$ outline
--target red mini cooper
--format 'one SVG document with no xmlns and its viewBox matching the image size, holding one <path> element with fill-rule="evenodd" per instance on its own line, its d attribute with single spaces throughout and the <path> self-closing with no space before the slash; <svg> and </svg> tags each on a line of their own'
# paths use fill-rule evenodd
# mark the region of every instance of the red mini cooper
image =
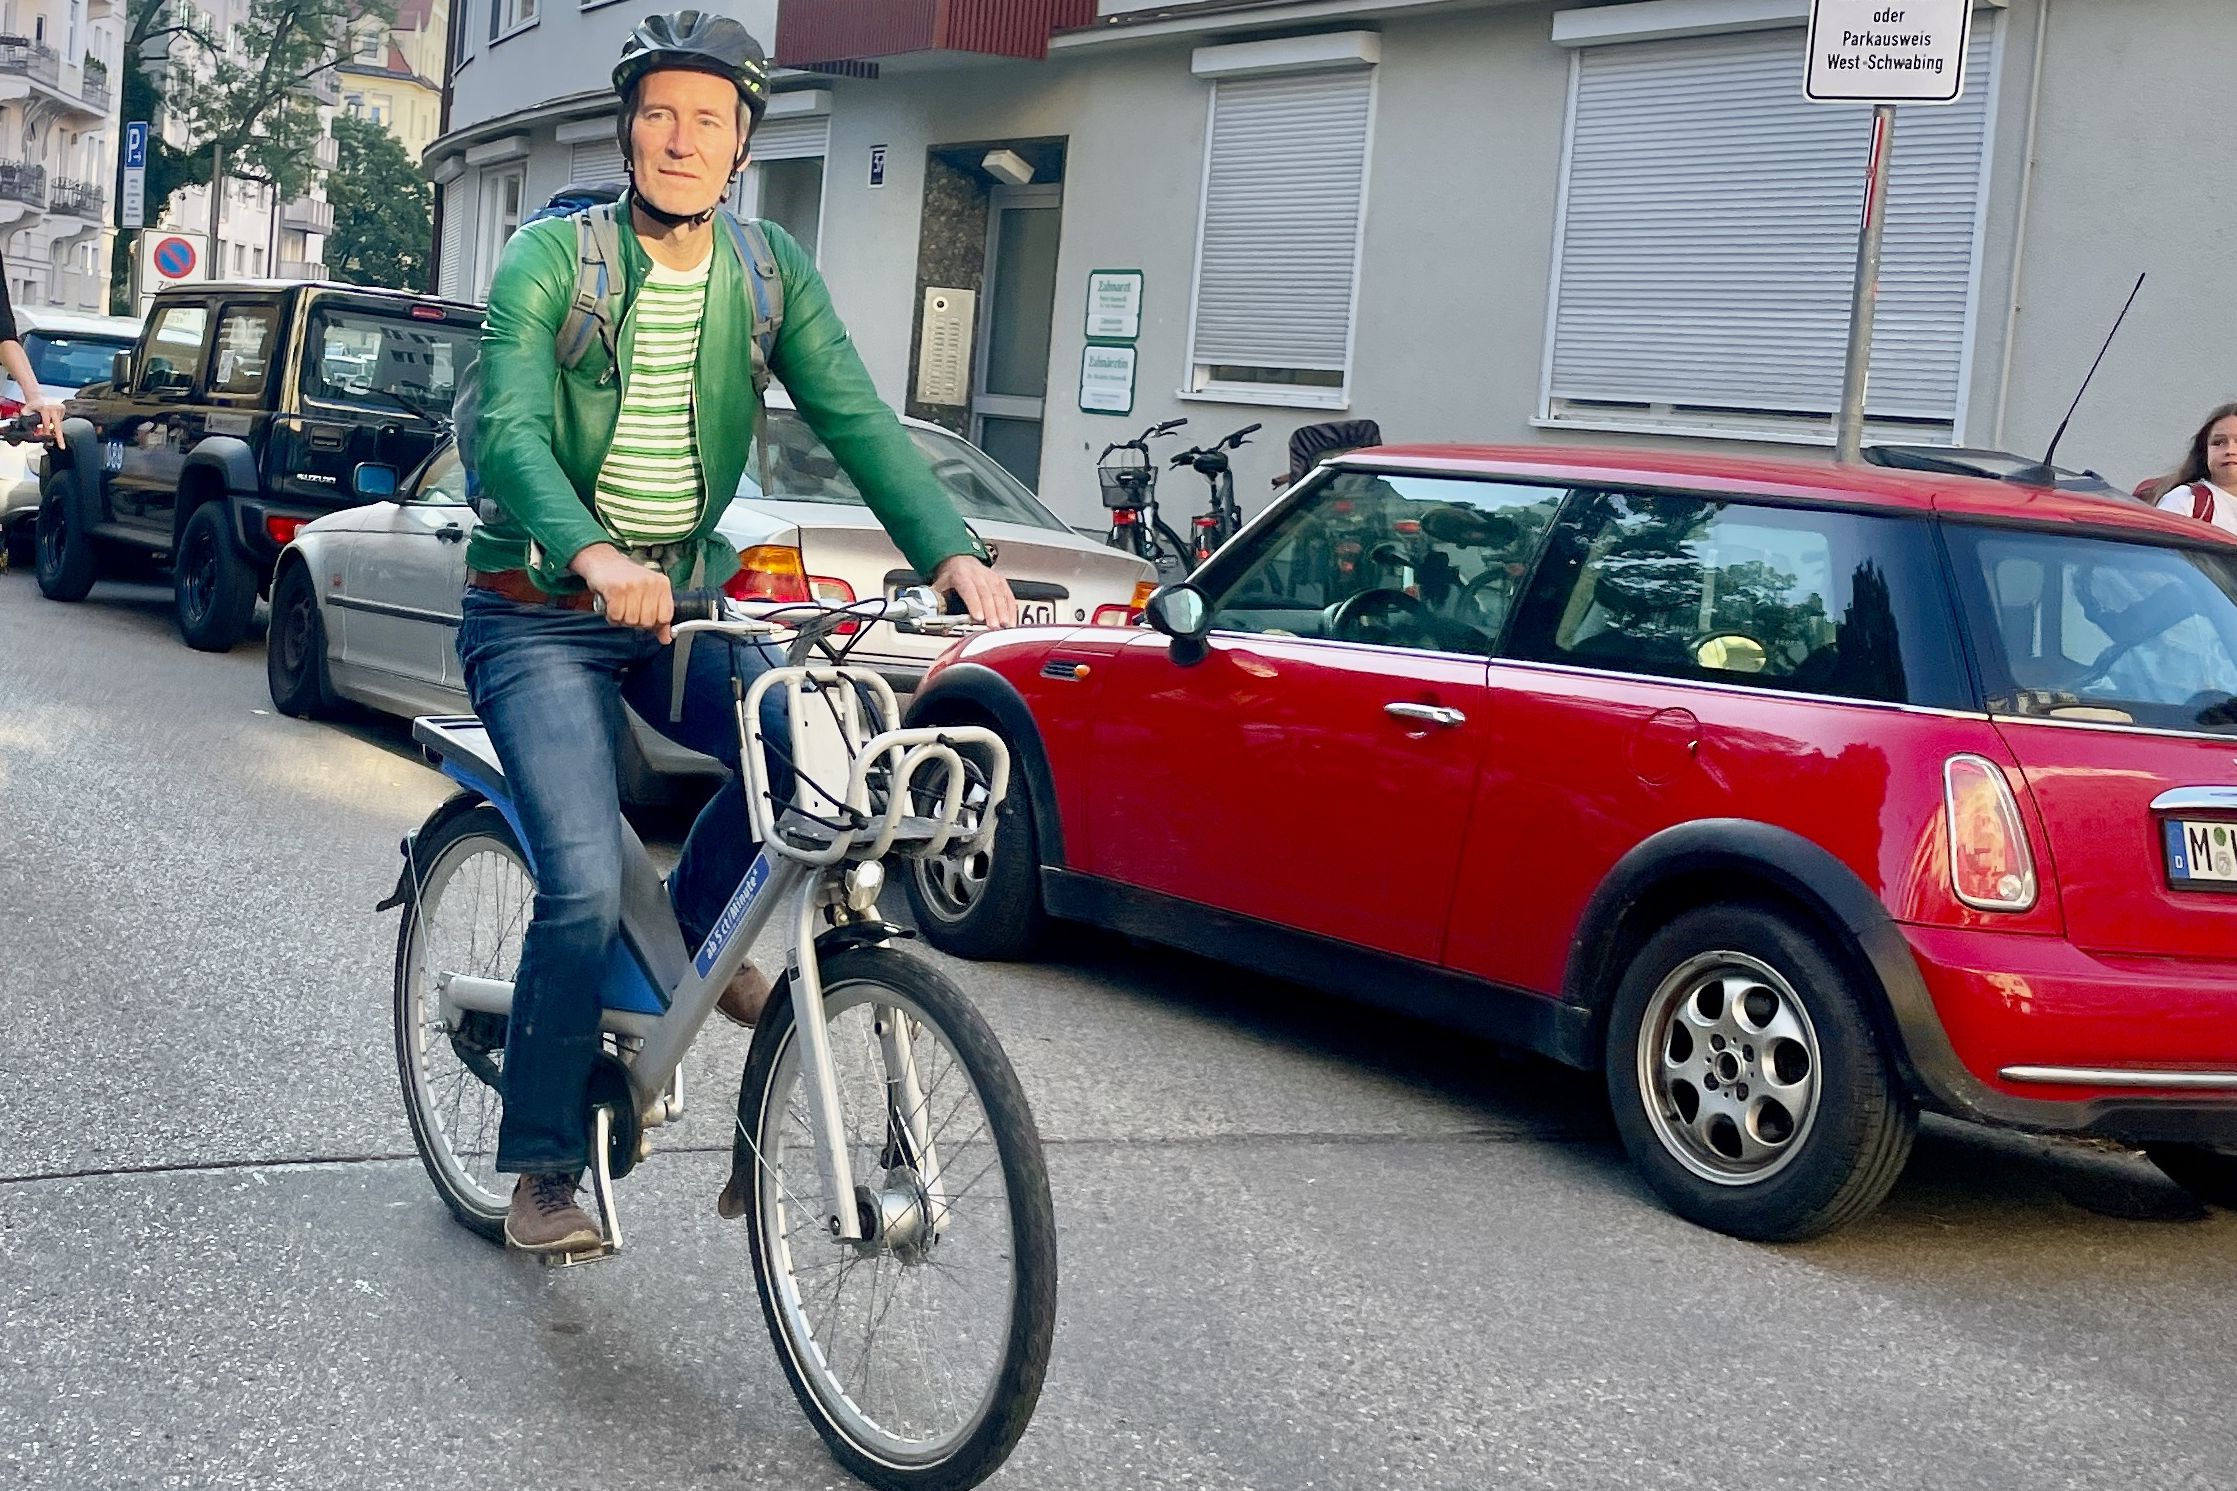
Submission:
<svg viewBox="0 0 2237 1491">
<path fill-rule="evenodd" d="M 1898 1178 L 1922 1107 L 2005 1126 L 2129 1141 L 2204 1198 L 2237 1207 L 2237 544 L 2191 521 L 2119 501 L 1961 476 L 1630 452 L 1386 447 L 1342 457 L 1284 496 L 1186 583 L 1157 593 L 1145 629 L 1042 629 L 981 635 L 935 665 L 911 722 L 985 722 L 1005 736 L 1019 769 L 991 855 L 921 865 L 909 883 L 920 926 L 937 946 L 968 957 L 1019 957 L 1054 920 L 1095 923 L 1434 1019 L 1606 1074 L 1622 1139 L 1649 1183 L 1683 1216 L 1748 1239 L 1804 1239 L 1866 1214 Z"/>
</svg>

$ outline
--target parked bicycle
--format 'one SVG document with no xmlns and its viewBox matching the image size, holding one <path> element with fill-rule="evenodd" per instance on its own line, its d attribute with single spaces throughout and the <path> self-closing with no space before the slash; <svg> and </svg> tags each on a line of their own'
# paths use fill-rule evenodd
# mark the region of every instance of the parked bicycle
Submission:
<svg viewBox="0 0 2237 1491">
<path fill-rule="evenodd" d="M 623 1246 L 614 1185 L 650 1152 L 650 1133 L 684 1113 L 682 1060 L 760 931 L 783 907 L 793 934 L 787 970 L 754 1032 L 738 1096 L 731 1174 L 719 1211 L 743 1217 L 765 1321 L 794 1394 L 838 1460 L 860 1479 L 896 1491 L 968 1488 L 1002 1465 L 1037 1406 L 1051 1346 L 1057 1289 L 1056 1230 L 1041 1144 L 1023 1089 L 990 1028 L 946 975 L 894 945 L 901 932 L 878 916 L 885 857 L 985 853 L 1011 776 L 1002 738 L 978 727 L 901 728 L 894 693 L 875 669 L 847 665 L 846 651 L 880 619 L 923 633 L 961 630 L 929 590 L 852 604 L 734 603 L 711 591 L 677 597 L 677 640 L 757 641 L 790 632 L 787 664 L 735 689 L 750 816 L 762 849 L 702 946 L 686 945 L 659 870 L 626 823 L 622 921 L 604 984 L 601 1053 L 586 1103 L 593 1199 L 605 1241 L 595 1250 L 550 1260 L 564 1266 L 612 1256 Z M 459 1223 L 492 1242 L 500 1240 L 510 1187 L 494 1166 L 513 983 L 536 884 L 502 768 L 485 730 L 474 718 L 422 718 L 413 733 L 461 789 L 404 842 L 405 866 L 387 906 L 404 905 L 394 972 L 395 1042 L 406 1108 L 418 1150 L 438 1192 Z M 774 691 L 784 703 L 789 738 L 764 739 L 761 703 Z M 768 752 L 777 747 L 795 778 L 787 802 L 773 797 Z"/>
<path fill-rule="evenodd" d="M 1187 419 L 1180 418 L 1150 427 L 1132 441 L 1109 443 L 1098 457 L 1098 480 L 1104 505 L 1112 517 L 1105 543 L 1152 562 L 1161 582 L 1182 578 L 1190 568 L 1188 547 L 1160 517 L 1156 501 L 1157 470 L 1152 462 L 1148 443 L 1187 425 Z"/>
<path fill-rule="evenodd" d="M 1243 520 L 1239 504 L 1235 498 L 1230 453 L 1249 443 L 1247 437 L 1262 427 L 1254 423 L 1230 434 L 1210 447 L 1193 448 L 1170 457 L 1171 467 L 1190 466 L 1207 480 L 1210 490 L 1208 511 L 1194 516 L 1191 527 L 1190 567 L 1201 564 L 1240 530 Z"/>
</svg>

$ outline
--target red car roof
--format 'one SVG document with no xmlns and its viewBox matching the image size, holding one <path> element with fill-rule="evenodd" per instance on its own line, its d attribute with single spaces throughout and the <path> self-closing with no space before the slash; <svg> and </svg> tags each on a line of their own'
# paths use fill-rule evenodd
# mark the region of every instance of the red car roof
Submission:
<svg viewBox="0 0 2237 1491">
<path fill-rule="evenodd" d="M 1744 496 L 1781 496 L 1912 511 L 1933 510 L 1956 516 L 2013 519 L 2044 524 L 2113 527 L 2155 537 L 2237 545 L 2237 540 L 2186 516 L 2164 512 L 2137 502 L 1977 478 L 1874 466 L 1692 452 L 1561 446 L 1424 445 L 1365 447 L 1335 459 L 1337 465 L 1410 469 L 1468 475 L 1574 480 L 1588 478 L 1652 487 L 1713 490 Z"/>
</svg>

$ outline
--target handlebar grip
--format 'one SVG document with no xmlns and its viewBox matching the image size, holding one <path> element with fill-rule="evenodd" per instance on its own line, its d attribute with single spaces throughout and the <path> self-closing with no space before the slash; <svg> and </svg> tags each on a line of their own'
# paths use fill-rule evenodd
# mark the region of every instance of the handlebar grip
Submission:
<svg viewBox="0 0 2237 1491">
<path fill-rule="evenodd" d="M 40 415 L 35 412 L 27 411 L 10 418 L 0 425 L 0 437 L 14 443 L 38 433 L 42 423 Z"/>
<path fill-rule="evenodd" d="M 1254 423 L 1236 432 L 1232 438 L 1239 441 L 1244 437 L 1256 432 L 1262 428 L 1262 424 Z"/>
<path fill-rule="evenodd" d="M 673 598 L 674 623 L 709 621 L 719 619 L 722 614 L 724 595 L 718 588 L 701 588 L 676 592 Z"/>
</svg>

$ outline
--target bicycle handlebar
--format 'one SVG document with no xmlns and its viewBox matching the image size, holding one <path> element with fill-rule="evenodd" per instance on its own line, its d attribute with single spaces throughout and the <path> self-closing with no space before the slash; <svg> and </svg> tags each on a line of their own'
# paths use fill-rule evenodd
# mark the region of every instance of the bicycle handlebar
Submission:
<svg viewBox="0 0 2237 1491">
<path fill-rule="evenodd" d="M 41 416 L 35 412 L 27 411 L 0 422 L 0 438 L 11 444 L 18 444 L 38 434 L 42 424 Z"/>
<path fill-rule="evenodd" d="M 671 630 L 722 629 L 759 634 L 790 631 L 798 638 L 814 639 L 851 623 L 888 621 L 901 630 L 939 634 L 981 625 L 967 615 L 948 615 L 937 592 L 923 586 L 904 588 L 893 597 L 852 602 L 800 601 L 739 601 L 712 587 L 675 592 Z M 605 616 L 604 597 L 594 595 L 593 608 L 597 615 Z"/>
<path fill-rule="evenodd" d="M 1182 417 L 1149 427 L 1132 441 L 1108 443 L 1097 459 L 1099 465 L 1115 451 L 1123 449 L 1141 450 L 1147 458 L 1149 441 L 1169 434 L 1187 424 L 1189 419 Z"/>
</svg>

